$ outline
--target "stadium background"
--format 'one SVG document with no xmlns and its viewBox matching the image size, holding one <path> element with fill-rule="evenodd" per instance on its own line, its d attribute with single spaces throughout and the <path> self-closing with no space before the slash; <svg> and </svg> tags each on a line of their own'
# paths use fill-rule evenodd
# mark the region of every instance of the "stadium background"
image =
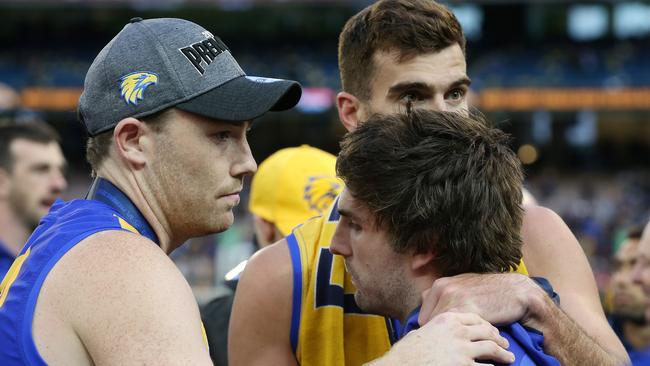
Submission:
<svg viewBox="0 0 650 366">
<path fill-rule="evenodd" d="M 556 210 L 572 229 L 591 261 L 599 285 L 603 290 L 608 283 L 611 257 L 630 225 L 643 225 L 650 216 L 650 1 L 491 1 L 447 1 L 464 26 L 467 39 L 468 73 L 472 80 L 471 104 L 487 114 L 489 119 L 514 136 L 512 146 L 526 166 L 526 185 L 541 204 Z M 298 79 L 306 89 L 299 106 L 291 112 L 266 115 L 249 135 L 254 156 L 259 163 L 278 148 L 308 144 L 336 153 L 343 130 L 338 121 L 333 101 L 339 86 L 336 51 L 337 36 L 346 20 L 371 1 L 292 0 L 93 0 L 0 0 L 0 84 L 0 121 L 44 119 L 62 133 L 64 153 L 70 164 L 68 199 L 83 196 L 90 182 L 89 169 L 83 158 L 85 135 L 76 119 L 75 109 L 86 71 L 96 53 L 133 17 L 180 17 L 197 22 L 223 39 L 248 74 Z M 200 302 L 217 295 L 225 273 L 254 251 L 252 224 L 247 213 L 247 193 L 237 209 L 236 225 L 224 233 L 194 240 L 171 255 L 192 285 Z"/>
</svg>

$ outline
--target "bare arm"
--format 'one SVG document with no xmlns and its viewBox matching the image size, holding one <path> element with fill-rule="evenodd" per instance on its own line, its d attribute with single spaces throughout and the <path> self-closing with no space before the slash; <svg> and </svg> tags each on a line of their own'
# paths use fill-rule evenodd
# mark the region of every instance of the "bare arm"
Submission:
<svg viewBox="0 0 650 366">
<path fill-rule="evenodd" d="M 68 321 L 83 344 L 94 364 L 99 365 L 155 364 L 164 365 L 212 365 L 208 351 L 202 336 L 199 312 L 190 287 L 173 263 L 154 243 L 142 237 L 130 233 L 111 231 L 94 235 L 70 251 L 55 269 L 52 288 L 66 279 L 74 278 L 74 284 L 60 299 L 63 306 L 73 310 L 66 312 Z"/>
<path fill-rule="evenodd" d="M 515 274 L 479 275 L 468 274 L 437 280 L 425 297 L 420 317 L 421 323 L 427 321 L 432 315 L 451 310 L 476 312 L 495 325 L 519 320 L 542 331 L 545 336 L 544 346 L 547 352 L 557 358 L 564 365 L 621 365 L 629 362 L 626 352 L 606 321 L 599 299 L 593 275 L 583 251 L 570 231 L 558 216 L 548 209 L 535 206 L 527 208 L 524 223 L 524 260 L 531 275 L 548 278 L 561 299 L 562 309 L 557 308 L 537 285 L 527 277 Z"/>
<path fill-rule="evenodd" d="M 289 333 L 291 325 L 292 297 L 292 265 L 288 247 L 285 239 L 265 248 L 256 253 L 247 264 L 237 287 L 230 323 L 228 352 L 230 365 L 297 365 L 291 346 Z"/>
<path fill-rule="evenodd" d="M 524 260 L 531 275 L 545 277 L 550 281 L 561 300 L 561 311 L 548 301 L 537 309 L 532 308 L 530 322 L 532 326 L 544 332 L 546 349 L 564 365 L 621 365 L 629 362 L 625 349 L 609 325 L 604 314 L 591 268 L 581 247 L 569 229 L 559 216 L 549 209 L 537 206 L 527 207 L 523 230 L 524 246 L 523 250 Z"/>
</svg>

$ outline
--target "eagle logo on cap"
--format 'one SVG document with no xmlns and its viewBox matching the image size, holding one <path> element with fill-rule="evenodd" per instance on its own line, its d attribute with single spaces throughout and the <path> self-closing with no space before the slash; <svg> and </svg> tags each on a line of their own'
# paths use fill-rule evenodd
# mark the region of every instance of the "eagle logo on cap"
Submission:
<svg viewBox="0 0 650 366">
<path fill-rule="evenodd" d="M 306 185 L 303 197 L 311 210 L 315 211 L 321 214 L 329 207 L 341 191 L 343 187 L 340 181 L 336 177 L 330 176 L 310 176 Z"/>
<path fill-rule="evenodd" d="M 137 105 L 140 101 L 144 99 L 144 90 L 151 85 L 154 85 L 158 83 L 158 78 L 157 74 L 149 72 L 133 72 L 120 78 L 120 85 L 121 97 L 125 100 L 127 104 Z"/>
</svg>

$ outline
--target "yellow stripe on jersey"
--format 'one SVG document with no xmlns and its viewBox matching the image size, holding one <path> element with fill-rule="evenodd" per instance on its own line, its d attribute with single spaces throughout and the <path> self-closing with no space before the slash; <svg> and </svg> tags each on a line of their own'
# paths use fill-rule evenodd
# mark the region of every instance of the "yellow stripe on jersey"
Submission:
<svg viewBox="0 0 650 366">
<path fill-rule="evenodd" d="M 511 270 L 511 272 L 514 272 L 522 274 L 528 276 L 529 274 L 527 270 L 526 266 L 523 260 L 524 259 L 521 259 L 519 264 L 515 270 Z"/>
<path fill-rule="evenodd" d="M 17 278 L 21 268 L 26 259 L 28 258 L 31 252 L 31 246 L 25 253 L 17 257 L 14 261 L 0 284 L 0 307 L 2 307 L 8 295 L 11 286 Z"/>
<path fill-rule="evenodd" d="M 206 347 L 206 348 L 209 352 L 209 345 L 206 331 L 204 325 L 203 321 L 200 322 L 201 328 L 202 338 Z"/>
<path fill-rule="evenodd" d="M 138 230 L 130 224 L 120 217 L 116 215 L 113 215 L 118 218 L 118 221 L 121 227 L 122 228 L 136 234 L 140 234 Z"/>
</svg>

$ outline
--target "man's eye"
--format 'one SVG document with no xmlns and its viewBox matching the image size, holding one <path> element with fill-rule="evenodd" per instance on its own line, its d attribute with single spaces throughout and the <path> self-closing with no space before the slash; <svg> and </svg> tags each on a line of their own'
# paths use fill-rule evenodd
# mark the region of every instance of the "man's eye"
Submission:
<svg viewBox="0 0 650 366">
<path fill-rule="evenodd" d="M 361 229 L 361 226 L 357 224 L 352 221 L 348 221 L 348 227 L 353 230 L 358 231 L 362 230 Z"/>
<path fill-rule="evenodd" d="M 451 91 L 447 94 L 447 98 L 453 100 L 459 100 L 463 98 L 466 92 L 465 91 L 465 90 L 460 89 L 456 89 Z"/>
<path fill-rule="evenodd" d="M 414 92 L 405 92 L 400 96 L 400 100 L 406 103 L 411 102 L 411 103 L 419 101 L 424 100 L 424 98 L 420 93 Z"/>
<path fill-rule="evenodd" d="M 231 134 L 230 131 L 222 131 L 224 132 L 220 132 L 214 135 L 216 140 L 221 141 L 225 140 L 229 138 Z"/>
</svg>

